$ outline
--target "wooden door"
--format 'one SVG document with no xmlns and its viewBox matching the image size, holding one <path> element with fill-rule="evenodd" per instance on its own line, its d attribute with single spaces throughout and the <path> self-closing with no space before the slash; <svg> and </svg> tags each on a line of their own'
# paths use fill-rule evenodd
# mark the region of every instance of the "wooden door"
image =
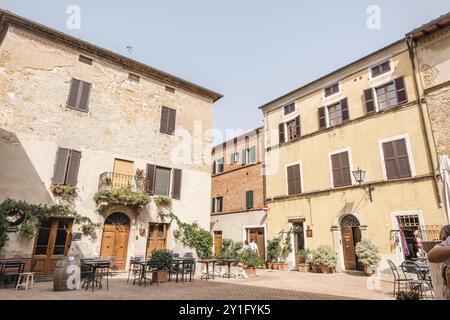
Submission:
<svg viewBox="0 0 450 320">
<path fill-rule="evenodd" d="M 167 249 L 167 233 L 169 225 L 167 224 L 160 224 L 150 223 L 149 225 L 149 229 L 147 241 L 147 251 L 146 255 L 148 259 L 149 258 L 154 250 L 158 250 Z"/>
<path fill-rule="evenodd" d="M 348 270 L 356 270 L 356 262 L 355 247 L 353 233 L 353 228 L 351 227 L 341 227 L 342 233 L 342 242 L 344 258 L 345 269 Z"/>
<path fill-rule="evenodd" d="M 217 256 L 219 256 L 221 252 L 222 246 L 222 231 L 215 231 L 214 234 L 214 254 Z"/>
<path fill-rule="evenodd" d="M 70 247 L 73 221 L 70 219 L 57 219 L 55 218 L 42 222 L 40 229 L 36 238 L 33 255 L 32 271 L 43 275 L 52 275 L 54 271 L 57 261 L 62 256 L 67 256 Z"/>
<path fill-rule="evenodd" d="M 258 247 L 259 255 L 261 259 L 265 260 L 265 243 L 264 232 L 264 228 L 255 228 L 253 229 L 248 229 L 247 235 L 247 239 L 250 243 L 253 239 L 254 240 Z"/>
<path fill-rule="evenodd" d="M 114 265 L 120 270 L 124 270 L 126 266 L 127 256 L 127 252 L 129 236 L 129 226 L 125 225 L 104 225 L 101 252 L 101 257 L 106 260 L 109 257 L 115 257 Z"/>
<path fill-rule="evenodd" d="M 294 250 L 296 258 L 296 264 L 303 263 L 306 261 L 300 262 L 301 258 L 299 255 L 300 251 L 305 249 L 304 225 L 303 222 L 294 222 L 293 225 L 296 231 L 294 233 Z"/>
</svg>

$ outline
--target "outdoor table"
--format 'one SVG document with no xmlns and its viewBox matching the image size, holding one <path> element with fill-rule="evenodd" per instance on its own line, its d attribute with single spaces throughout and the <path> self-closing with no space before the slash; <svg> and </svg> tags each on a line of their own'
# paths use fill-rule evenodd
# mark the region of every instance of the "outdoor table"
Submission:
<svg viewBox="0 0 450 320">
<path fill-rule="evenodd" d="M 90 272 L 86 278 L 82 285 L 82 289 L 86 284 L 86 290 L 88 290 L 89 286 L 92 285 L 92 291 L 94 291 L 94 286 L 98 286 L 101 289 L 102 285 L 101 281 L 97 280 L 96 279 L 96 275 L 99 263 L 100 264 L 110 263 L 108 262 L 110 261 L 91 260 L 93 261 L 83 261 L 83 264 L 89 267 L 90 268 Z"/>
<path fill-rule="evenodd" d="M 204 279 L 209 280 L 211 277 L 211 272 L 209 272 L 209 264 L 212 264 L 212 277 L 213 281 L 215 279 L 214 275 L 215 269 L 215 264 L 221 260 L 215 259 L 206 259 L 202 260 L 199 260 L 198 262 L 206 264 L 206 272 L 203 272 L 202 276 L 201 277 L 202 281 Z"/>
<path fill-rule="evenodd" d="M 223 275 L 224 279 L 227 275 L 229 280 L 231 278 L 231 276 L 236 277 L 236 274 L 235 274 L 231 272 L 231 264 L 240 262 L 238 261 L 240 260 L 232 259 L 221 259 L 218 261 L 226 263 L 228 266 L 228 272 L 227 272 Z"/>
</svg>

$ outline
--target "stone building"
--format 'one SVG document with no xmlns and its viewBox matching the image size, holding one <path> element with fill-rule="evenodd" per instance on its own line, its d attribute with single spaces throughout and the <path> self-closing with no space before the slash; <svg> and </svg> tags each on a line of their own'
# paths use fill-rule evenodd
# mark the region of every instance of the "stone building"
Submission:
<svg viewBox="0 0 450 320">
<path fill-rule="evenodd" d="M 416 256 L 418 250 L 414 231 L 418 230 L 426 244 L 436 241 L 438 229 L 447 222 L 439 189 L 437 159 L 427 114 L 420 101 L 417 89 L 417 82 L 406 38 L 394 43 L 297 89 L 262 106 L 265 121 L 266 175 L 267 200 L 269 208 L 267 224 L 269 239 L 284 231 L 288 240 L 296 243 L 289 259 L 291 265 L 295 264 L 297 251 L 304 248 L 314 249 L 322 245 L 333 247 L 338 259 L 337 270 L 359 270 L 363 268 L 355 255 L 355 246 L 360 240 L 369 239 L 379 250 L 382 257 L 381 268 L 387 268 L 387 258 L 397 263 Z"/>
<path fill-rule="evenodd" d="M 222 239 L 228 239 L 238 242 L 256 240 L 261 258 L 265 258 L 267 230 L 266 225 L 266 215 L 264 211 L 264 201 L 265 197 L 263 167 L 264 161 L 263 154 L 263 128 L 258 128 L 245 134 L 225 142 L 213 148 L 212 153 L 212 177 L 211 224 L 214 235 L 214 250 L 217 255 L 222 247 Z"/>
<path fill-rule="evenodd" d="M 174 238 L 175 224 L 163 214 L 169 209 L 185 223 L 197 222 L 208 231 L 210 226 L 210 197 L 211 185 L 209 152 L 201 153 L 182 139 L 187 134 L 203 143 L 201 150 L 207 150 L 211 140 L 207 131 L 212 127 L 212 104 L 222 97 L 220 94 L 125 57 L 7 12 L 0 11 L 0 203 L 7 198 L 22 200 L 35 204 L 63 204 L 68 202 L 52 192 L 52 186 L 76 186 L 76 192 L 69 202 L 71 206 L 100 226 L 92 236 L 80 235 L 80 227 L 70 219 L 54 219 L 42 224 L 37 236 L 32 239 L 23 238 L 16 232 L 9 232 L 6 244 L 0 253 L 2 258 L 23 257 L 32 259 L 34 272 L 51 273 L 59 255 L 116 257 L 118 267 L 125 268 L 130 257 L 148 255 L 154 248 L 170 248 L 176 252 L 195 251 L 191 248 L 186 248 Z M 119 190 L 161 197 L 170 208 L 163 208 L 152 201 L 140 209 L 126 202 L 107 199 L 97 203 L 92 199 L 99 190 Z M 181 144 L 193 153 L 181 158 L 174 151 Z"/>
</svg>

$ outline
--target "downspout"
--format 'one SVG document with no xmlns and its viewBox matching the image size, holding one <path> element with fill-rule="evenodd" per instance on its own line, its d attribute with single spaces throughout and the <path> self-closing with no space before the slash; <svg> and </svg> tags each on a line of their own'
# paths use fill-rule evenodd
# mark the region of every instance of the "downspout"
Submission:
<svg viewBox="0 0 450 320">
<path fill-rule="evenodd" d="M 413 71 L 413 79 L 416 96 L 418 97 L 419 109 L 421 126 L 423 134 L 425 138 L 425 142 L 427 151 L 427 157 L 429 162 L 431 166 L 431 170 L 433 175 L 433 187 L 438 205 L 440 207 L 442 207 L 442 201 L 439 190 L 439 184 L 435 168 L 439 167 L 435 163 L 433 157 L 433 153 L 429 136 L 427 133 L 426 121 L 423 113 L 422 102 L 423 100 L 428 112 L 428 106 L 427 102 L 425 98 L 419 90 L 418 81 L 416 73 L 416 67 L 415 60 L 416 54 L 414 48 L 414 42 L 411 34 L 406 40 L 409 52 L 409 55 Z"/>
</svg>

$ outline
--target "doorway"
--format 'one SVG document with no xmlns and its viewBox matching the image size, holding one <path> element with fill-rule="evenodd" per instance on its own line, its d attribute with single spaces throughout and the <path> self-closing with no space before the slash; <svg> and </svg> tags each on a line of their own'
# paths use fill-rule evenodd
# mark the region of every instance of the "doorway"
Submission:
<svg viewBox="0 0 450 320">
<path fill-rule="evenodd" d="M 300 251 L 305 249 L 306 248 L 305 243 L 305 232 L 304 225 L 303 221 L 296 221 L 291 223 L 294 231 L 293 233 L 294 243 L 294 250 L 296 262 L 297 265 L 301 263 L 306 263 L 301 258 L 299 254 Z"/>
<path fill-rule="evenodd" d="M 347 215 L 342 219 L 341 223 L 342 243 L 344 260 L 345 270 L 364 270 L 363 266 L 358 262 L 355 251 L 355 247 L 357 243 L 361 241 L 362 237 L 360 228 L 360 224 L 358 220 L 355 216 L 351 215 Z"/>
<path fill-rule="evenodd" d="M 154 250 L 160 250 L 167 249 L 167 236 L 168 232 L 169 224 L 165 224 L 149 223 L 149 230 L 147 240 L 147 248 L 146 257 L 149 258 Z"/>
<path fill-rule="evenodd" d="M 33 256 L 32 271 L 42 275 L 52 275 L 54 271 L 57 261 L 62 256 L 67 256 L 70 247 L 71 239 L 71 233 L 73 221 L 72 219 L 63 219 L 54 218 L 45 221 L 41 223 L 39 231 L 35 241 Z"/>
<path fill-rule="evenodd" d="M 113 189 L 117 189 L 129 187 L 132 185 L 133 165 L 132 161 L 123 160 L 119 159 L 115 159 L 114 164 L 112 182 L 112 187 Z"/>
<path fill-rule="evenodd" d="M 214 231 L 214 255 L 217 257 L 219 257 L 221 252 L 222 246 L 222 231 Z"/>
<path fill-rule="evenodd" d="M 107 259 L 113 257 L 115 266 L 120 270 L 124 270 L 126 266 L 128 244 L 130 229 L 130 220 L 127 215 L 120 213 L 114 213 L 109 215 L 105 221 L 103 232 L 101 251 L 101 255 L 102 259 Z"/>
<path fill-rule="evenodd" d="M 259 255 L 260 257 L 264 262 L 265 258 L 265 245 L 264 228 L 248 228 L 250 229 L 246 229 L 247 236 L 246 238 L 249 243 L 253 240 L 254 240 L 258 247 Z"/>
</svg>

